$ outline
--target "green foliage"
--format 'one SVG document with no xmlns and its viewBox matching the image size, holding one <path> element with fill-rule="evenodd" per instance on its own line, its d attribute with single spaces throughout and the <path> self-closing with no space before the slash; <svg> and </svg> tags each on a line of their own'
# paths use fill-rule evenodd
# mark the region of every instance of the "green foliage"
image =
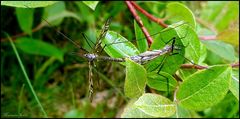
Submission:
<svg viewBox="0 0 240 119">
<path fill-rule="evenodd" d="M 58 117 L 73 118 L 108 117 L 115 118 L 120 116 L 126 118 L 154 118 L 158 117 L 189 118 L 219 118 L 239 118 L 239 69 L 230 67 L 230 64 L 237 62 L 239 58 L 239 30 L 238 26 L 239 12 L 238 2 L 187 2 L 145 2 L 139 1 L 135 2 L 150 14 L 165 21 L 163 22 L 169 26 L 165 28 L 136 10 L 143 24 L 153 39 L 153 43 L 149 45 L 140 27 L 123 1 L 108 2 L 90 1 L 66 2 L 60 2 L 6 1 L 1 1 L 1 18 L 2 31 L 12 35 L 16 49 L 11 41 L 11 45 L 2 38 L 1 51 L 2 55 L 1 60 L 1 87 L 2 113 L 1 117 L 7 117 L 7 114 L 30 117 Z M 106 61 L 95 61 L 93 70 L 94 90 L 93 101 L 90 105 L 87 97 L 88 87 L 88 66 L 87 61 L 83 56 L 84 52 L 66 40 L 69 38 L 81 47 L 91 52 L 95 44 L 99 32 L 102 28 L 103 24 L 110 16 L 113 18 L 106 36 L 102 41 L 101 45 L 104 49 L 99 55 L 114 58 L 125 58 L 126 62 L 118 63 L 110 63 Z M 160 56 L 141 65 L 134 62 L 128 58 L 150 50 L 162 50 L 166 45 L 174 47 L 173 51 Z M 217 39 L 202 41 L 201 37 L 213 37 Z M 205 65 L 207 69 L 196 69 L 195 65 Z M 19 61 L 23 75 L 18 66 L 17 60 Z M 17 80 L 25 77 L 26 81 Z M 86 34 L 87 38 L 83 37 L 82 33 Z M 29 88 L 24 87 L 26 82 Z M 190 69 L 185 65 L 191 65 Z M 36 104 L 40 105 L 41 113 L 39 108 Z M 21 51 L 18 56 L 17 50 Z"/>
<path fill-rule="evenodd" d="M 20 8 L 16 8 L 16 13 L 18 21 L 19 24 L 21 29 L 25 32 L 31 35 L 32 31 L 31 32 L 33 23 L 33 17 L 34 9 L 28 9 Z"/>
<path fill-rule="evenodd" d="M 145 93 L 137 100 L 136 101 L 132 100 L 125 109 L 121 116 L 122 118 L 131 117 L 145 118 L 158 117 L 167 117 L 173 115 L 175 112 L 175 108 L 176 110 L 175 104 L 169 100 L 170 99 L 164 97 L 160 95 L 148 93 Z"/>
<path fill-rule="evenodd" d="M 147 85 L 152 88 L 157 90 L 162 91 L 174 90 L 177 84 L 177 82 L 174 77 L 169 74 L 164 72 L 160 72 L 158 75 L 157 72 L 149 72 L 147 75 L 148 79 L 147 80 Z"/>
<path fill-rule="evenodd" d="M 230 62 L 234 62 L 236 59 L 235 60 L 234 50 L 233 46 L 230 45 L 220 41 L 204 41 L 203 43 L 205 44 L 208 50 L 209 50 L 220 57 L 222 59 L 226 60 Z M 222 48 L 219 48 L 220 47 Z"/>
<path fill-rule="evenodd" d="M 96 7 L 99 1 L 83 1 L 84 5 L 85 4 L 93 10 L 95 10 Z"/>
<path fill-rule="evenodd" d="M 145 91 L 145 88 L 147 79 L 146 75 L 146 71 L 143 66 L 140 65 L 128 59 L 126 59 L 126 75 L 124 87 L 124 91 L 126 96 L 132 98 L 137 98 L 141 96 Z"/>
<path fill-rule="evenodd" d="M 135 56 L 133 55 L 138 55 L 139 53 L 138 49 L 131 43 L 126 39 L 119 34 L 113 31 L 108 31 L 108 33 L 107 33 L 105 38 L 103 40 L 101 46 L 102 44 L 102 47 L 106 46 L 105 47 L 104 49 L 106 53 L 110 56 L 114 58 L 124 57 Z"/>
<path fill-rule="evenodd" d="M 16 44 L 17 47 L 26 53 L 30 54 L 46 56 L 52 56 L 59 60 L 59 61 L 63 62 L 63 57 L 64 53 L 59 49 L 52 45 L 36 39 L 26 38 L 28 37 L 25 37 L 17 39 Z"/>
<path fill-rule="evenodd" d="M 223 66 L 221 65 L 219 66 L 214 66 L 210 68 L 203 71 L 200 71 L 193 74 L 186 79 L 179 88 L 179 90 L 177 93 L 177 99 L 179 104 L 188 109 L 195 110 L 203 110 L 210 107 L 223 99 L 229 89 L 230 82 L 231 76 L 231 67 L 227 66 Z"/>
<path fill-rule="evenodd" d="M 24 8 L 28 7 L 31 8 L 44 7 L 55 4 L 56 3 L 58 2 L 56 1 L 46 1 L 48 2 L 44 1 L 1 1 L 1 5 L 3 5 L 15 7 L 19 7 Z"/>
<path fill-rule="evenodd" d="M 167 9 L 168 17 L 170 17 L 170 21 L 175 22 L 184 20 L 182 21 L 184 21 L 188 23 L 189 23 L 189 24 L 194 30 L 196 27 L 196 23 L 194 15 L 189 8 L 188 8 L 184 5 L 180 3 L 174 2 L 173 3 L 169 3 L 167 6 Z"/>
</svg>

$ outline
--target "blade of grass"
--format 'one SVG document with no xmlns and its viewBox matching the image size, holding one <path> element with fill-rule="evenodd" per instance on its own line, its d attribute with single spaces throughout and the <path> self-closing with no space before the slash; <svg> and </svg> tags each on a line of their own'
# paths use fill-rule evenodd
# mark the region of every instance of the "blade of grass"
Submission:
<svg viewBox="0 0 240 119">
<path fill-rule="evenodd" d="M 9 40 L 14 51 L 14 52 L 16 55 L 18 61 L 22 70 L 26 80 L 30 88 L 31 92 L 32 92 L 34 97 L 41 109 L 41 110 L 46 118 L 47 118 L 47 114 L 44 109 L 37 96 L 32 86 L 29 78 L 26 72 L 21 60 L 14 44 L 12 40 L 8 34 L 6 32 L 5 34 Z"/>
<path fill-rule="evenodd" d="M 25 85 L 24 83 L 21 88 L 19 96 L 18 109 L 18 114 L 21 115 L 21 111 L 23 103 L 22 99 L 23 101 L 23 93 Z"/>
</svg>

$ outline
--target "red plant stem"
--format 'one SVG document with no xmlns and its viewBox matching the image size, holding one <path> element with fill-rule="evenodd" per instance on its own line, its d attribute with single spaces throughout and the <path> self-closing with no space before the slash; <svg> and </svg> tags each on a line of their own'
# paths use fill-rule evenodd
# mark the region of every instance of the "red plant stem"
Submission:
<svg viewBox="0 0 240 119">
<path fill-rule="evenodd" d="M 191 64 L 183 64 L 182 63 L 181 68 L 185 68 L 190 69 L 188 68 L 201 69 L 207 69 L 208 67 L 207 66 L 203 66 Z M 231 68 L 235 68 L 239 67 L 239 62 L 231 64 L 229 64 L 233 67 Z"/>
<path fill-rule="evenodd" d="M 202 40 L 214 40 L 218 38 L 214 35 L 210 36 L 200 36 L 198 37 Z"/>
<path fill-rule="evenodd" d="M 146 11 L 134 2 L 132 1 L 130 1 L 133 6 L 139 11 L 151 20 L 157 23 L 165 28 L 168 26 L 168 25 L 164 23 L 162 19 L 158 18 L 155 17 Z"/>
<path fill-rule="evenodd" d="M 141 29 L 147 39 L 148 45 L 149 47 L 151 45 L 153 41 L 151 37 L 146 28 L 145 28 L 141 19 L 138 15 L 135 9 L 131 3 L 130 1 L 125 1 L 125 2 L 127 5 L 130 11 L 134 17 Z"/>
</svg>

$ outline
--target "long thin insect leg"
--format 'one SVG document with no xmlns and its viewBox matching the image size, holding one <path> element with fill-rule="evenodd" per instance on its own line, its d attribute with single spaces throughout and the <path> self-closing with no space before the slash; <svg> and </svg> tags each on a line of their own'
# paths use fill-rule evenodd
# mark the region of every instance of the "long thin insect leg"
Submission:
<svg viewBox="0 0 240 119">
<path fill-rule="evenodd" d="M 93 96 L 93 77 L 92 66 L 93 62 L 91 61 L 89 61 L 89 96 L 90 102 L 92 102 Z"/>
<path fill-rule="evenodd" d="M 84 38 L 86 41 L 88 45 L 91 49 L 93 49 L 91 45 L 90 44 L 88 39 L 84 33 L 81 33 Z M 90 41 L 94 44 L 91 40 Z"/>
<path fill-rule="evenodd" d="M 162 69 L 164 65 L 164 61 L 165 62 L 167 57 L 169 56 L 165 55 L 163 59 L 163 60 L 159 66 L 159 69 L 157 73 L 158 74 L 165 78 L 166 78 L 167 84 L 167 91 L 169 93 L 167 93 L 169 97 L 170 92 L 169 91 L 169 79 L 165 76 L 160 74 L 160 72 Z"/>
</svg>

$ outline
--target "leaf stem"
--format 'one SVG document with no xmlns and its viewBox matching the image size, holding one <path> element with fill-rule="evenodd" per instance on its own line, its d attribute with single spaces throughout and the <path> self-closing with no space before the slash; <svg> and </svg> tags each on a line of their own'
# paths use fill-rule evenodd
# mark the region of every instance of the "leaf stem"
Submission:
<svg viewBox="0 0 240 119">
<path fill-rule="evenodd" d="M 141 29 L 147 39 L 148 43 L 149 48 L 150 46 L 151 45 L 153 41 L 151 37 L 146 28 L 145 28 L 141 19 L 138 15 L 134 7 L 131 2 L 132 1 L 125 1 L 125 2 L 127 5 L 130 11 L 134 17 L 134 18 L 137 22 Z"/>
<path fill-rule="evenodd" d="M 157 18 L 152 15 L 146 11 L 134 2 L 132 1 L 130 1 L 133 6 L 139 11 L 151 20 L 157 23 L 163 27 L 165 28 L 169 26 L 168 25 L 164 23 L 163 19 Z"/>
<path fill-rule="evenodd" d="M 203 66 L 191 64 L 183 64 L 182 63 L 181 68 L 186 68 L 187 69 L 191 68 L 198 69 L 206 69 L 209 67 L 207 66 Z M 235 62 L 237 63 L 230 64 L 232 68 L 238 68 L 239 66 L 239 62 Z"/>
</svg>

